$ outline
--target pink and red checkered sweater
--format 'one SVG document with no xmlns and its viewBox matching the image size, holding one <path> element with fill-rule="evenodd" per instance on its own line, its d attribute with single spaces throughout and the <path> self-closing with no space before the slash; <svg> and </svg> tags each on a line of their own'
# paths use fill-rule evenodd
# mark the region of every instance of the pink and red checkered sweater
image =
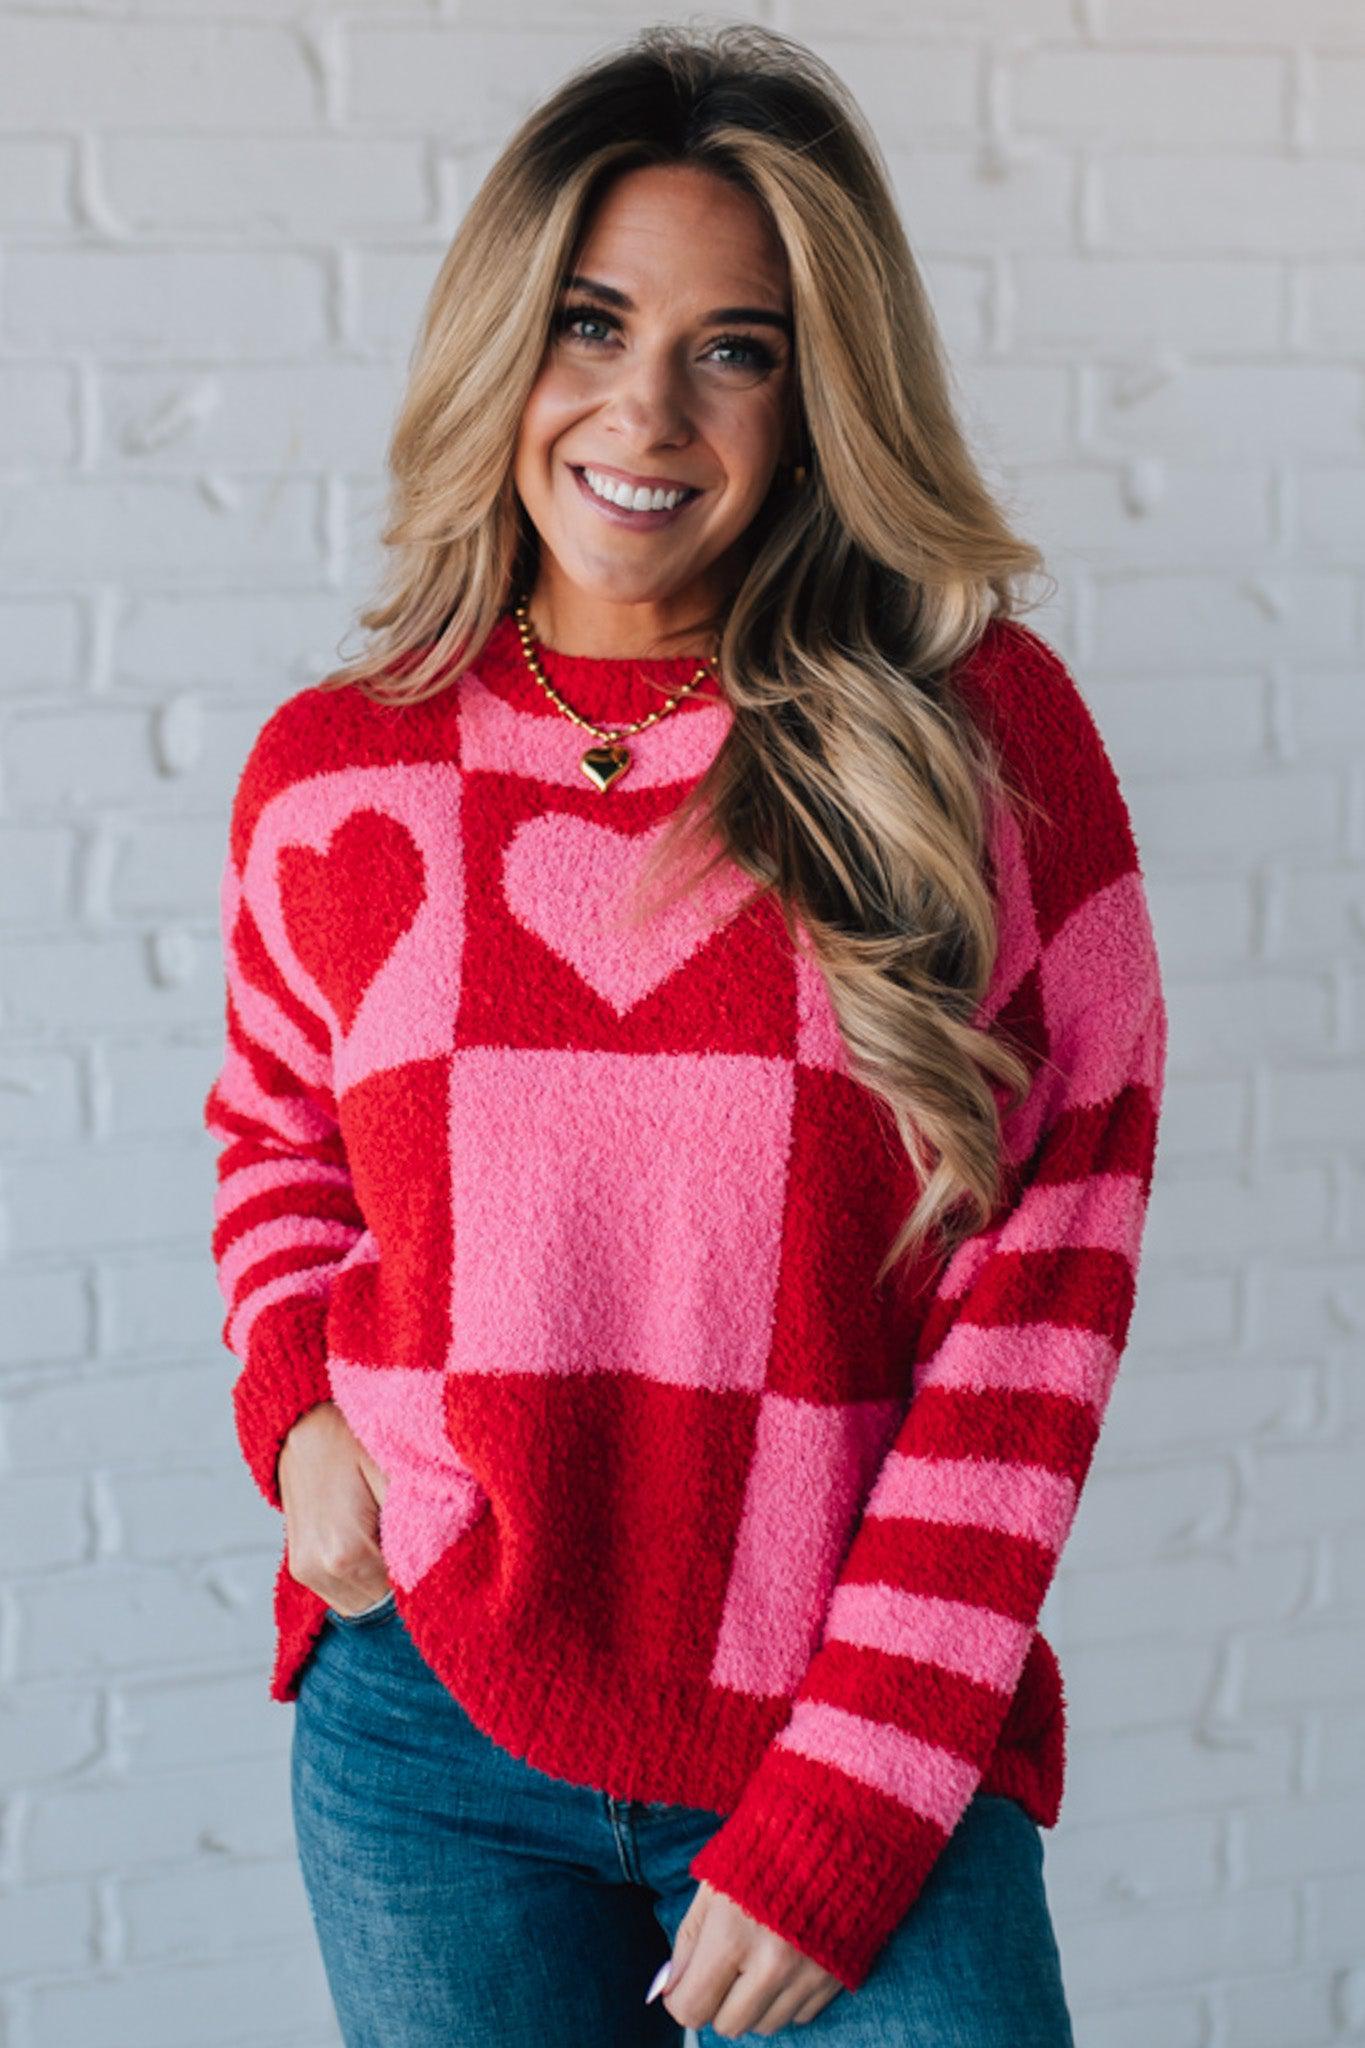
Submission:
<svg viewBox="0 0 1365 2048">
<path fill-rule="evenodd" d="M 240 1444 L 262 1492 L 280 1508 L 275 1459 L 286 1431 L 310 1405 L 330 1397 L 389 1480 L 379 1539 L 402 1619 L 437 1675 L 491 1739 L 546 1773 L 632 1800 L 684 1802 L 724 1816 L 690 1868 L 857 1990 L 979 1789 L 1014 1797 L 1045 1827 L 1057 1821 L 1064 1773 L 1063 1687 L 1037 1618 L 1075 1514 L 1131 1318 L 1164 1075 L 1167 1018 L 1128 809 L 1092 718 L 1062 661 L 1022 623 L 993 621 L 956 680 L 1048 820 L 994 811 L 987 862 L 1000 910 L 999 958 L 977 1021 L 1008 1030 L 1035 1070 L 1029 1100 L 1005 1119 L 1008 1192 L 992 1221 L 953 1255 L 875 1284 L 876 1267 L 916 1188 L 884 1106 L 851 1077 L 821 972 L 737 869 L 641 935 L 615 930 L 612 910 L 645 848 L 724 738 L 732 712 L 709 683 L 633 741 L 629 772 L 604 794 L 580 770 L 586 736 L 544 697 L 505 612 L 477 657 L 432 700 L 400 708 L 309 686 L 282 703 L 261 728 L 236 789 L 222 894 L 227 1000 L 226 1053 L 204 1110 L 219 1151 L 214 1239 Z M 545 669 L 577 710 L 603 724 L 631 722 L 696 670 L 691 658 L 607 661 L 543 651 Z M 286 1550 L 276 1581 L 274 1699 L 291 1700 L 324 1623 L 324 1601 L 289 1575 Z"/>
</svg>

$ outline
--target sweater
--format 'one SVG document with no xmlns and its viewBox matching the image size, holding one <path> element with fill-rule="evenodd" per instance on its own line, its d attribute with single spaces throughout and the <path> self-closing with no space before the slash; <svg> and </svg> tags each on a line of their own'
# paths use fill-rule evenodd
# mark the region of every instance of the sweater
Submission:
<svg viewBox="0 0 1365 2048">
<path fill-rule="evenodd" d="M 526 666 L 509 611 L 473 658 L 425 702 L 397 706 L 310 684 L 280 703 L 259 729 L 235 790 L 221 884 L 226 1037 L 203 1119 L 218 1148 L 213 1242 L 240 1448 L 265 1500 L 281 1509 L 275 1461 L 287 1430 L 313 1404 L 330 1398 L 389 1481 L 377 1535 L 399 1613 L 422 1656 L 483 1732 L 541 1772 L 630 1801 L 684 1803 L 718 1815 L 689 1869 L 857 1991 L 979 1790 L 1016 1798 L 1042 1827 L 1056 1824 L 1064 1783 L 1065 1711 L 1059 1662 L 1037 1623 L 1088 1474 L 1133 1308 L 1165 1065 L 1167 1016 L 1130 816 L 1096 725 L 1062 660 L 1021 622 L 995 619 L 952 678 L 1043 815 L 992 804 L 985 867 L 999 915 L 999 953 L 975 1023 L 1007 1032 L 1033 1073 L 1028 1099 L 1004 1116 L 1005 1192 L 990 1222 L 945 1258 L 930 1246 L 879 1284 L 876 1269 L 918 1187 L 885 1103 L 851 1074 L 825 981 L 803 934 L 733 863 L 645 931 L 617 930 L 613 904 L 666 818 L 721 745 L 734 715 L 714 677 L 633 741 L 629 771 L 603 792 L 579 766 L 589 736 L 552 705 Z M 632 723 L 697 671 L 695 659 L 603 660 L 540 649 L 547 675 L 577 711 L 603 725 Z M 289 1575 L 287 1542 L 275 1583 L 273 1699 L 291 1701 L 325 1622 L 325 1601 Z"/>
</svg>

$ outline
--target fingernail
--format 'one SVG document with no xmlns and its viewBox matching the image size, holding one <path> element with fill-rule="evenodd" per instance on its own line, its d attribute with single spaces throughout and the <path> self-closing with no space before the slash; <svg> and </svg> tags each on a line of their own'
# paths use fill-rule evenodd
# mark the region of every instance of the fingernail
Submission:
<svg viewBox="0 0 1365 2048">
<path fill-rule="evenodd" d="M 671 1956 L 660 1967 L 656 1974 L 646 1995 L 645 2002 L 650 2003 L 661 1992 L 672 1968 L 672 1960 Z"/>
</svg>

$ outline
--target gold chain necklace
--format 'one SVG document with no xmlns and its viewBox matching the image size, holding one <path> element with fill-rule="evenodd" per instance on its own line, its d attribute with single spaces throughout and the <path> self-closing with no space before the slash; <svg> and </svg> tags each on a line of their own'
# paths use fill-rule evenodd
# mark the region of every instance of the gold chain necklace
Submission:
<svg viewBox="0 0 1365 2048">
<path fill-rule="evenodd" d="M 625 772 L 630 763 L 630 751 L 621 744 L 623 737 L 643 730 L 663 717 L 709 675 L 717 675 L 716 657 L 709 657 L 698 669 L 695 675 L 662 705 L 641 720 L 615 728 L 603 727 L 582 716 L 568 705 L 549 680 L 536 656 L 529 618 L 529 597 L 527 593 L 514 605 L 514 615 L 526 660 L 532 673 L 558 709 L 582 727 L 595 735 L 603 744 L 589 748 L 581 757 L 582 770 L 600 791 L 604 791 Z"/>
</svg>

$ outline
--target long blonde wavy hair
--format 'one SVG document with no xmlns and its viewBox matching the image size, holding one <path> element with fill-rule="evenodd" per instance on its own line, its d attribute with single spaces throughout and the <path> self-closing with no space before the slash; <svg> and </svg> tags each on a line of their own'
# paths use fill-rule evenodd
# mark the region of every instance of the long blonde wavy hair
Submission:
<svg viewBox="0 0 1365 2048">
<path fill-rule="evenodd" d="M 916 1174 L 917 1193 L 877 1275 L 933 1246 L 943 1257 L 993 1217 L 1002 1190 L 1001 1110 L 1026 1096 L 1032 1069 L 1001 1033 L 972 1024 L 997 956 L 997 917 L 984 862 L 991 797 L 1028 804 L 948 676 L 991 622 L 1026 610 L 1017 579 L 1044 570 L 1040 551 L 1012 533 L 980 474 L 953 411 L 950 376 L 930 302 L 904 235 L 878 145 L 843 82 L 803 45 L 766 27 L 656 25 L 571 74 L 515 130 L 472 199 L 430 289 L 391 438 L 384 595 L 357 617 L 371 644 L 323 680 L 392 703 L 413 703 L 450 685 L 476 655 L 515 594 L 533 589 L 539 542 L 512 483 L 520 416 L 544 355 L 558 296 L 593 205 L 613 177 L 637 165 L 688 164 L 730 179 L 764 206 L 786 253 L 793 305 L 804 484 L 772 490 L 746 536 L 747 571 L 711 619 L 732 724 L 711 764 L 675 810 L 640 879 L 652 911 L 727 858 L 775 897 L 793 939 L 802 927 L 825 978 L 853 1075 L 884 1102 Z"/>
</svg>

